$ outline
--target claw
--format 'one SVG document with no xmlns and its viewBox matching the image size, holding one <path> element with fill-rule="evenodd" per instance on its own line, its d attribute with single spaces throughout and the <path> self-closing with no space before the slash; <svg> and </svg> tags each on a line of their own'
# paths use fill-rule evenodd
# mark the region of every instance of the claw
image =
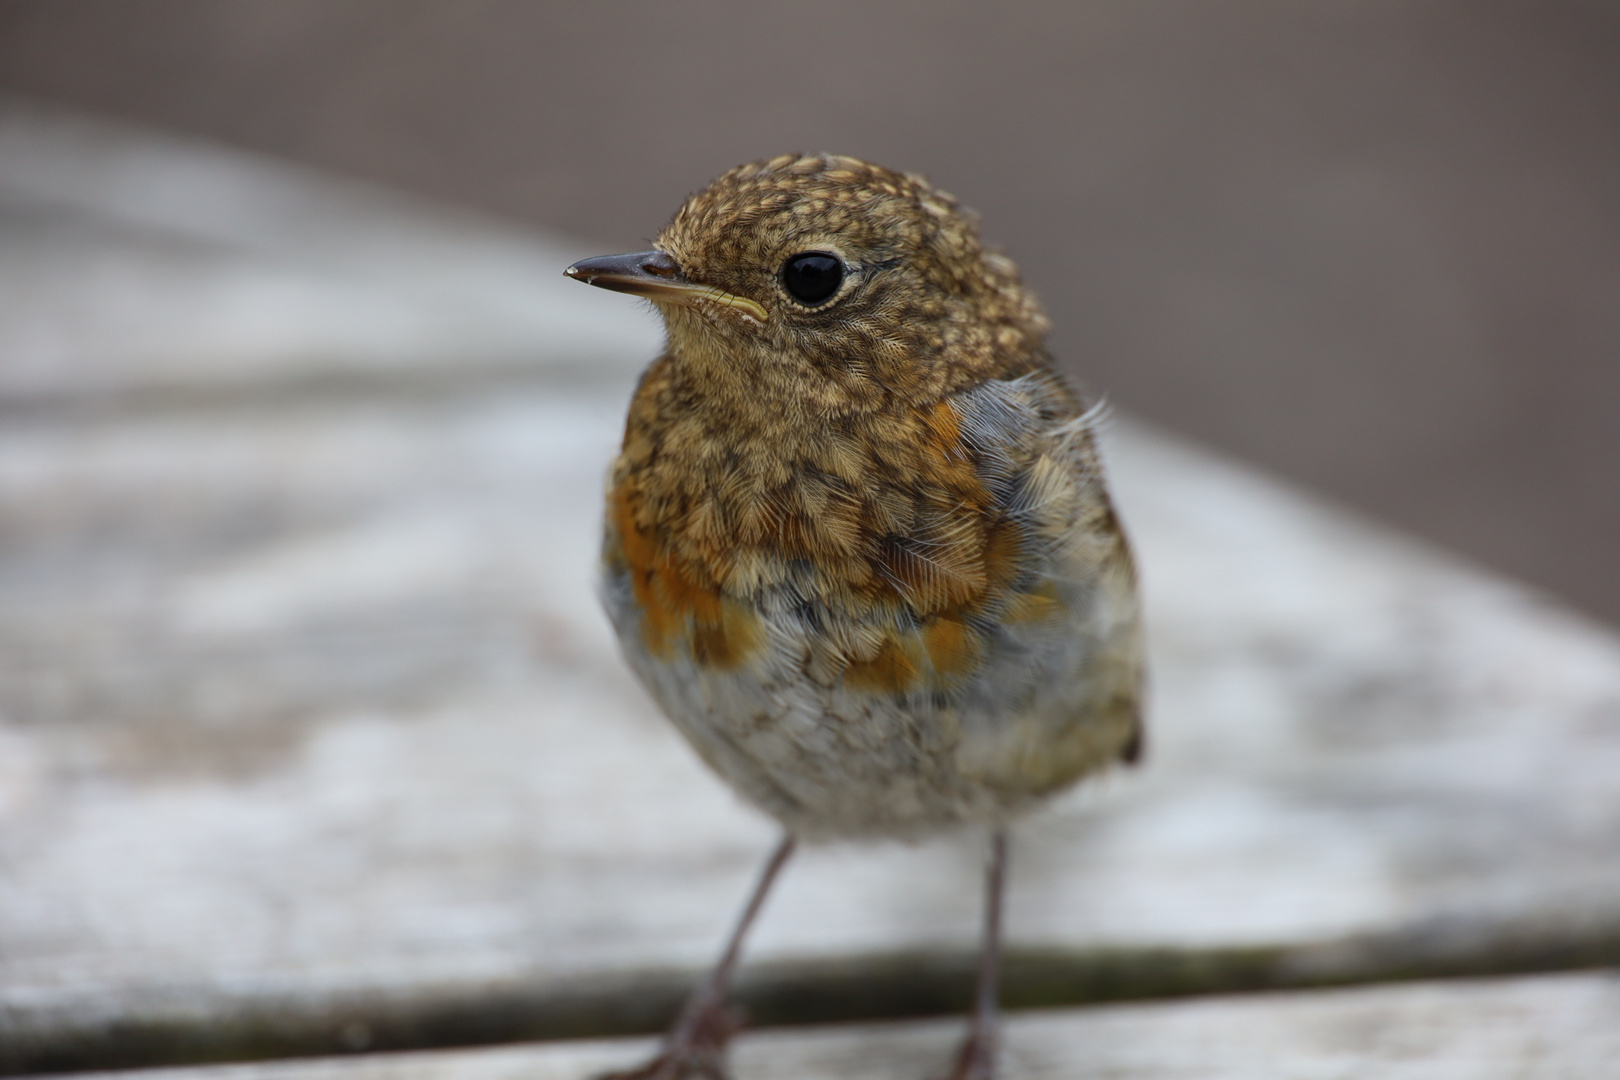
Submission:
<svg viewBox="0 0 1620 1080">
<path fill-rule="evenodd" d="M 730 1041 L 744 1027 L 741 1011 L 721 1005 L 714 1005 L 704 1009 L 656 1056 L 641 1066 L 626 1070 L 598 1074 L 592 1080 L 731 1080 L 726 1066 L 726 1054 Z"/>
<path fill-rule="evenodd" d="M 995 1080 L 995 1039 L 983 1038 L 975 1034 L 965 1039 L 958 1052 L 954 1065 L 950 1071 L 939 1078 L 939 1080 Z"/>
</svg>

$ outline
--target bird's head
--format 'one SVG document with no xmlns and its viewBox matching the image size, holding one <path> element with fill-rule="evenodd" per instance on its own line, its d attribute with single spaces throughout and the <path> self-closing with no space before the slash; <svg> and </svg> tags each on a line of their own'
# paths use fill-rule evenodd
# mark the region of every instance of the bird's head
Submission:
<svg viewBox="0 0 1620 1080">
<path fill-rule="evenodd" d="M 567 275 L 593 285 L 645 297 L 655 304 L 666 322 L 670 356 L 710 389 L 730 397 L 787 389 L 797 400 L 837 408 L 874 404 L 890 396 L 947 392 L 958 382 L 1020 365 L 1038 352 L 1048 323 L 1009 259 L 983 249 L 973 215 L 918 176 L 899 173 L 848 157 L 787 155 L 734 168 L 688 199 L 659 235 L 653 251 L 583 260 L 566 269 Z"/>
</svg>

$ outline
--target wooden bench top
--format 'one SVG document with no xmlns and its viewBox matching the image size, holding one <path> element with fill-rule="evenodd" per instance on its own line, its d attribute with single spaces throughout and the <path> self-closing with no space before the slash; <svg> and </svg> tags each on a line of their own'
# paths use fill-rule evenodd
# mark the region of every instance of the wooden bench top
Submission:
<svg viewBox="0 0 1620 1080">
<path fill-rule="evenodd" d="M 1345 1080 L 1356 1077 L 1401 1080 L 1603 1080 L 1620 1075 L 1620 980 L 1611 974 L 1564 975 L 1416 984 L 1022 1012 L 1012 1016 L 1005 1027 L 1004 1080 Z M 577 1080 L 644 1060 L 655 1044 L 649 1038 L 532 1044 L 487 1049 L 378 1054 L 142 1073 L 142 1080 Z M 807 1077 L 877 1080 L 934 1076 L 944 1067 L 961 1032 L 953 1019 L 759 1031 L 745 1035 L 734 1048 L 733 1067 L 738 1080 L 796 1080 Z"/>
<path fill-rule="evenodd" d="M 653 1031 L 712 953 L 773 833 L 701 768 L 619 662 L 592 596 L 598 500 L 630 385 L 659 342 L 650 315 L 560 277 L 583 249 L 276 164 L 6 102 L 0 109 L 0 1026 L 0 1069 L 13 1071 L 236 1058 L 374 1048 Z M 1120 499 L 1144 569 L 1154 665 L 1148 762 L 1066 796 L 1015 833 L 1007 1001 L 1014 1006 L 1446 975 L 1535 971 L 1620 963 L 1620 641 L 1541 596 L 1446 558 L 1236 464 L 1122 418 L 1107 441 Z M 764 1023 L 934 1015 L 965 999 L 976 929 L 981 838 L 970 835 L 918 846 L 813 849 L 791 868 L 751 944 L 743 994 Z M 1074 1014 L 1080 1026 L 1136 1023 L 1129 1011 Z M 1232 1006 L 1210 1002 L 1175 1014 L 1194 1026 Z"/>
</svg>

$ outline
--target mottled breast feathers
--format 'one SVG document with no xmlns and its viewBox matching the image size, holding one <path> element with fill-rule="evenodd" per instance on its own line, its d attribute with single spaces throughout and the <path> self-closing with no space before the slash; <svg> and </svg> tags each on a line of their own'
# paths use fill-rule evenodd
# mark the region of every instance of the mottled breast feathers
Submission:
<svg viewBox="0 0 1620 1080">
<path fill-rule="evenodd" d="M 1063 586 L 1109 558 L 1128 561 L 1102 482 L 1090 428 L 1071 392 L 1051 373 L 1039 369 L 1013 378 L 987 380 L 928 404 L 911 403 L 833 421 L 804 435 L 787 422 L 761 432 L 761 421 L 716 423 L 712 413 L 682 401 L 677 372 L 663 361 L 650 368 L 632 404 L 624 449 L 611 486 L 605 556 L 609 573 L 627 577 L 640 612 L 644 648 L 662 660 L 684 654 L 699 666 L 725 669 L 744 665 L 765 644 L 765 615 L 791 613 L 817 631 L 812 673 L 820 681 L 876 692 L 949 694 L 976 671 L 1005 626 L 1061 620 L 1066 599 Z"/>
</svg>

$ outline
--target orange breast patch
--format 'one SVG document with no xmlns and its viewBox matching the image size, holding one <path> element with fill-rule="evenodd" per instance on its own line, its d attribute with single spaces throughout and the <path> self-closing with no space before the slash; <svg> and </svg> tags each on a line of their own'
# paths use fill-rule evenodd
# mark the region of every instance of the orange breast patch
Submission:
<svg viewBox="0 0 1620 1080">
<path fill-rule="evenodd" d="M 609 526 L 613 536 L 608 555 L 609 561 L 619 563 L 630 578 L 633 596 L 642 619 L 643 640 L 649 652 L 658 659 L 672 660 L 677 643 L 688 642 L 694 661 L 703 666 L 724 670 L 738 666 L 756 649 L 762 637 L 758 617 L 752 610 L 724 596 L 714 584 L 703 581 L 637 522 L 629 493 L 621 485 L 609 499 Z"/>
<path fill-rule="evenodd" d="M 867 629 L 810 644 L 832 649 L 832 641 L 864 640 L 856 652 L 828 656 L 848 687 L 881 694 L 958 687 L 983 662 L 987 644 L 973 624 L 981 620 L 1036 621 L 1060 613 L 1054 591 L 1019 593 L 1029 557 L 1023 526 L 996 502 L 963 438 L 957 414 L 947 401 L 871 419 L 869 426 L 787 447 L 739 444 L 727 455 L 697 454 L 693 441 L 668 439 L 633 469 L 622 465 L 609 502 L 609 561 L 629 578 L 646 650 L 668 661 L 680 650 L 705 669 L 730 670 L 745 664 L 767 640 L 754 592 L 784 583 L 792 565 L 793 587 L 828 620 L 853 619 Z"/>
</svg>

